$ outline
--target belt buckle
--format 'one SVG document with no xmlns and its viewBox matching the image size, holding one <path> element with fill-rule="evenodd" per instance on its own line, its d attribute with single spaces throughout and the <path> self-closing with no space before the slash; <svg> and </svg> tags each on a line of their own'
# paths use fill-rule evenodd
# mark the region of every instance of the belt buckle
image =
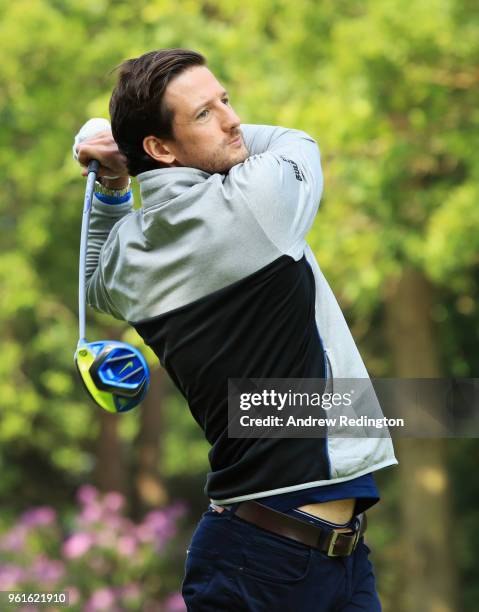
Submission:
<svg viewBox="0 0 479 612">
<path fill-rule="evenodd" d="M 328 547 L 327 555 L 331 557 L 348 556 L 352 554 L 356 547 L 360 536 L 360 529 L 358 528 L 350 542 L 348 550 L 344 553 L 336 553 L 335 550 L 336 541 L 340 535 L 349 535 L 342 532 L 333 530 L 331 540 Z"/>
</svg>

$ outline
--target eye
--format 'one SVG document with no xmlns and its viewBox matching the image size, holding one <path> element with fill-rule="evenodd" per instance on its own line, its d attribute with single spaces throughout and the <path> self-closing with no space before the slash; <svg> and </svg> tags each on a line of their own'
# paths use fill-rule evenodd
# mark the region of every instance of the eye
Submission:
<svg viewBox="0 0 479 612">
<path fill-rule="evenodd" d="M 210 112 L 209 108 L 202 111 L 202 112 L 198 114 L 196 118 L 199 119 L 203 119 L 207 117 Z M 228 106 L 230 105 L 230 102 L 228 97 L 225 97 L 222 99 L 222 103 Z"/>
</svg>

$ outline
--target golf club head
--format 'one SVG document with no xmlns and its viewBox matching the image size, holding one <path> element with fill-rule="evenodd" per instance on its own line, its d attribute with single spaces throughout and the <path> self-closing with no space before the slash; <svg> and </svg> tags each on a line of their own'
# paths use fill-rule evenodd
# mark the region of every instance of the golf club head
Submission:
<svg viewBox="0 0 479 612">
<path fill-rule="evenodd" d="M 88 343 L 84 342 L 77 347 L 74 359 L 81 378 L 88 392 L 96 404 L 110 412 L 125 412 L 137 406 L 143 399 L 148 389 L 150 376 L 148 365 L 139 350 L 126 343 L 115 341 L 98 341 Z"/>
</svg>

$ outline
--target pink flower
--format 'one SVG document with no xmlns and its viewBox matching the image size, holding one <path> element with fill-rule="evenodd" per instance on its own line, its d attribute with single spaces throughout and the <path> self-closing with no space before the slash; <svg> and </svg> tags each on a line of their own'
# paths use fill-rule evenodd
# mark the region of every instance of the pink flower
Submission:
<svg viewBox="0 0 479 612">
<path fill-rule="evenodd" d="M 103 588 L 94 592 L 90 599 L 85 603 L 84 612 L 99 612 L 103 611 L 112 612 L 118 612 L 121 610 L 115 605 L 115 594 L 113 590 L 109 588 Z"/>
<path fill-rule="evenodd" d="M 41 506 L 30 509 L 21 515 L 20 521 L 25 525 L 30 527 L 50 525 L 54 523 L 56 519 L 56 513 L 54 509 L 48 506 Z"/>
<path fill-rule="evenodd" d="M 102 517 L 102 508 L 97 502 L 93 502 L 85 506 L 80 514 L 80 520 L 86 523 L 92 523 L 100 521 Z"/>
<path fill-rule="evenodd" d="M 137 549 L 137 543 L 136 539 L 130 536 L 120 536 L 117 541 L 117 550 L 119 554 L 126 557 L 134 555 Z"/>
<path fill-rule="evenodd" d="M 146 515 L 143 523 L 137 527 L 137 536 L 141 542 L 154 542 L 157 550 L 159 551 L 165 544 L 169 540 L 176 534 L 176 526 L 173 520 L 168 515 L 167 511 L 152 511 Z"/>
<path fill-rule="evenodd" d="M 129 519 L 122 517 L 119 523 L 118 522 L 118 527 L 121 531 L 123 535 L 125 535 L 134 536 L 136 531 L 136 527 L 134 523 Z M 115 526 L 116 528 L 116 523 Z"/>
<path fill-rule="evenodd" d="M 78 489 L 76 497 L 79 502 L 84 505 L 87 505 L 97 500 L 98 496 L 98 492 L 96 488 L 91 485 L 83 485 Z"/>
<path fill-rule="evenodd" d="M 122 494 L 113 491 L 106 494 L 103 499 L 103 504 L 105 509 L 110 512 L 118 512 L 124 505 L 125 500 Z"/>
<path fill-rule="evenodd" d="M 145 517 L 144 522 L 149 525 L 155 528 L 160 529 L 164 528 L 169 522 L 167 515 L 165 511 L 155 510 L 148 513 Z"/>
<path fill-rule="evenodd" d="M 176 520 L 184 516 L 187 510 L 187 504 L 182 501 L 177 501 L 172 505 L 165 509 L 167 516 L 171 519 Z"/>
<path fill-rule="evenodd" d="M 68 599 L 69 605 L 74 605 L 78 603 L 80 599 L 80 593 L 78 589 L 74 586 L 67 586 L 63 588 L 68 592 Z"/>
<path fill-rule="evenodd" d="M 32 576 L 41 583 L 50 586 L 54 585 L 64 576 L 65 572 L 63 564 L 57 560 L 52 560 L 41 554 L 35 561 L 31 569 Z"/>
<path fill-rule="evenodd" d="M 77 558 L 83 556 L 91 547 L 93 543 L 93 539 L 91 534 L 83 532 L 79 532 L 72 535 L 63 543 L 63 553 L 65 557 L 70 558 Z"/>
<path fill-rule="evenodd" d="M 28 529 L 25 525 L 19 524 L 21 525 L 16 525 L 8 532 L 4 534 L 2 538 L 0 538 L 0 550 L 10 551 L 15 552 L 23 551 L 26 540 L 26 537 Z"/>
<path fill-rule="evenodd" d="M 6 591 L 16 589 L 25 577 L 25 573 L 24 569 L 18 566 L 11 564 L 4 564 L 0 566 L 0 591 L 4 590 Z"/>
<path fill-rule="evenodd" d="M 125 522 L 124 520 L 121 516 L 113 514 L 112 515 L 105 517 L 103 517 L 104 524 L 105 524 L 111 529 L 121 531 L 125 528 Z"/>
<path fill-rule="evenodd" d="M 186 612 L 186 607 L 183 598 L 180 593 L 172 593 L 164 602 L 164 612 Z"/>
</svg>

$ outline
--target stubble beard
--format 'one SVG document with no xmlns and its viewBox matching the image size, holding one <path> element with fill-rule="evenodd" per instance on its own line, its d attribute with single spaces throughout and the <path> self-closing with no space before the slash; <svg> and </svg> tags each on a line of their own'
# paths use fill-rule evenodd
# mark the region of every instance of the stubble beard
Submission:
<svg viewBox="0 0 479 612">
<path fill-rule="evenodd" d="M 241 148 L 228 151 L 231 147 L 229 144 L 215 151 L 214 155 L 209 157 L 201 162 L 197 167 L 202 170 L 211 174 L 219 173 L 222 174 L 226 174 L 230 171 L 232 167 L 240 163 L 244 162 L 249 155 L 244 142 Z"/>
</svg>

